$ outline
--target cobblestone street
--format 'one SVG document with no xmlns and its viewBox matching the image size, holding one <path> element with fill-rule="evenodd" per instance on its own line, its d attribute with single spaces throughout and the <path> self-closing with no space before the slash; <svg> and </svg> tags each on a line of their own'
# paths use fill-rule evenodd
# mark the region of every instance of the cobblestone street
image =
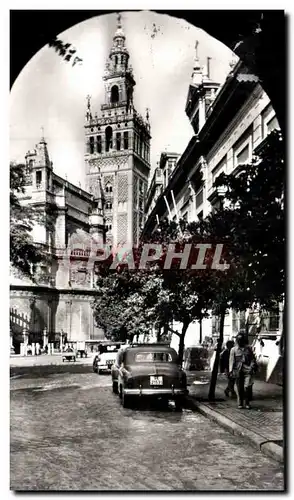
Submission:
<svg viewBox="0 0 294 500">
<path fill-rule="evenodd" d="M 283 467 L 254 449 L 240 437 L 234 436 L 203 416 L 188 409 L 178 414 L 171 405 L 168 409 L 143 407 L 136 409 L 123 409 L 117 396 L 112 394 L 110 377 L 91 373 L 90 366 L 85 366 L 82 373 L 69 373 L 70 366 L 63 368 L 63 373 L 50 373 L 33 377 L 29 375 L 14 376 L 11 381 L 11 489 L 16 490 L 212 490 L 283 490 Z"/>
</svg>

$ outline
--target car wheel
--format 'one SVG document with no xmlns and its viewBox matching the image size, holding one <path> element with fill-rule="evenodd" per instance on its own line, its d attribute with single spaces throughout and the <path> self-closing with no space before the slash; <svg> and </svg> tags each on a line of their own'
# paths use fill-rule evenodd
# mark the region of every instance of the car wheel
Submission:
<svg viewBox="0 0 294 500">
<path fill-rule="evenodd" d="M 181 412 L 183 407 L 183 399 L 181 398 L 177 398 L 175 401 L 175 409 L 177 412 Z"/>
<path fill-rule="evenodd" d="M 131 408 L 132 404 L 132 401 L 130 396 L 125 394 L 124 390 L 122 388 L 122 394 L 121 401 L 123 408 Z"/>
<path fill-rule="evenodd" d="M 113 381 L 112 383 L 112 387 L 113 393 L 117 394 L 118 392 L 118 383 L 117 381 Z"/>
</svg>

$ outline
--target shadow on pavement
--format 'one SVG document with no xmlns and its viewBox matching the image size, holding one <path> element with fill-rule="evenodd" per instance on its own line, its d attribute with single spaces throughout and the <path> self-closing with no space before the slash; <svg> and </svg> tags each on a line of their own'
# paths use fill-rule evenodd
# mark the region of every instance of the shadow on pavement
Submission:
<svg viewBox="0 0 294 500">
<path fill-rule="evenodd" d="M 92 365 L 86 365 L 74 363 L 68 363 L 60 365 L 29 366 L 17 367 L 10 367 L 10 377 L 20 376 L 23 378 L 36 378 L 45 377 L 49 376 L 53 374 L 76 373 L 93 373 Z"/>
</svg>

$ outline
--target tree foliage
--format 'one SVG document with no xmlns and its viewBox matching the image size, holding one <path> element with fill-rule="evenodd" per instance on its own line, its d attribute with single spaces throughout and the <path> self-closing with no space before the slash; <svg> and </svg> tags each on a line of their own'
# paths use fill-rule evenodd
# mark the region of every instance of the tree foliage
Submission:
<svg viewBox="0 0 294 500">
<path fill-rule="evenodd" d="M 57 37 L 56 37 L 49 42 L 49 47 L 52 47 L 57 53 L 60 56 L 67 62 L 71 62 L 73 67 L 74 66 L 83 62 L 82 58 L 78 57 L 76 54 L 77 50 L 75 49 L 71 43 L 66 43 L 61 40 Z"/>
<path fill-rule="evenodd" d="M 29 205 L 24 205 L 19 202 L 19 195 L 25 193 L 26 173 L 25 165 L 10 163 L 10 262 L 13 268 L 18 271 L 21 275 L 26 276 L 34 281 L 34 274 L 35 268 L 39 263 L 43 261 L 45 257 L 43 251 L 34 244 L 32 236 L 32 232 L 34 224 L 40 217 L 38 213 Z"/>
</svg>

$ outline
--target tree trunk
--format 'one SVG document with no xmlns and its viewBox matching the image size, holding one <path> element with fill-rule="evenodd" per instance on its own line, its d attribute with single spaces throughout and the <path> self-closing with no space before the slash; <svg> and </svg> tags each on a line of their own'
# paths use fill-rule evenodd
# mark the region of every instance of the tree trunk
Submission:
<svg viewBox="0 0 294 500">
<path fill-rule="evenodd" d="M 184 345 L 185 335 L 187 331 L 189 324 L 190 323 L 184 323 L 182 329 L 179 342 L 179 349 L 178 356 L 179 364 L 182 365 L 184 350 Z"/>
<path fill-rule="evenodd" d="M 160 324 L 157 328 L 157 334 L 156 336 L 157 342 L 160 342 L 161 338 L 161 328 Z"/>
<path fill-rule="evenodd" d="M 168 341 L 169 337 L 169 326 L 168 322 L 165 322 L 163 326 L 163 332 L 164 340 L 167 341 Z"/>
<path fill-rule="evenodd" d="M 200 333 L 199 336 L 199 343 L 202 344 L 202 317 L 199 321 L 200 332 L 198 333 Z"/>
<path fill-rule="evenodd" d="M 224 333 L 224 324 L 226 308 L 225 306 L 222 306 L 220 313 L 220 329 L 216 352 L 215 359 L 211 376 L 208 398 L 211 401 L 215 400 L 215 391 L 216 385 L 219 366 L 219 363 L 220 355 L 223 343 Z"/>
</svg>

